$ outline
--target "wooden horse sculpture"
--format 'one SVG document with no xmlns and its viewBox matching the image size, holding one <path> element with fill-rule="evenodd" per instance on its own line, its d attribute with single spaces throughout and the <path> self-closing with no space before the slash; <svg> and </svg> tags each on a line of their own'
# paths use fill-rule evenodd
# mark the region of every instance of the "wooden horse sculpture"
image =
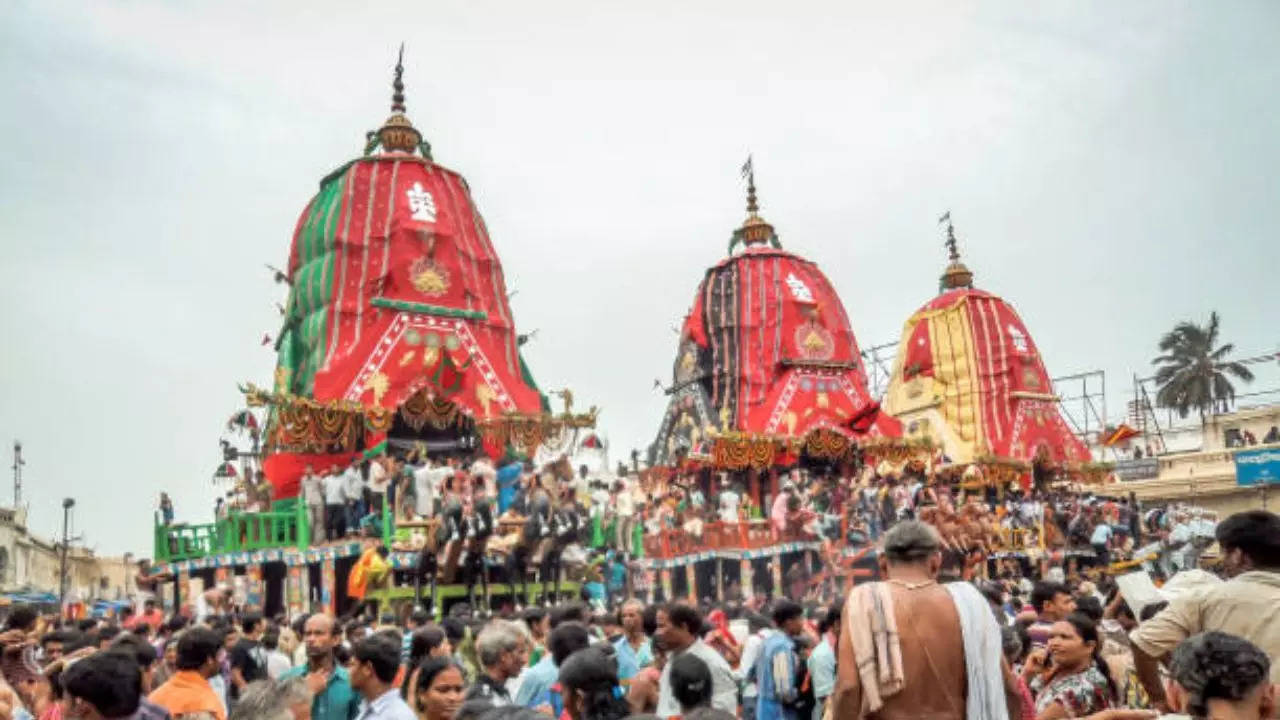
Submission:
<svg viewBox="0 0 1280 720">
<path fill-rule="evenodd" d="M 442 529 L 438 519 L 433 518 L 428 520 L 425 529 L 425 541 L 423 546 L 419 551 L 414 573 L 414 595 L 416 607 L 424 607 L 422 601 L 422 586 L 424 581 L 429 582 L 429 591 L 428 598 L 434 600 L 438 577 L 439 564 L 438 555 L 440 540 L 439 534 Z"/>
<path fill-rule="evenodd" d="M 476 608 L 475 595 L 475 585 L 478 578 L 482 586 L 482 594 L 487 604 L 489 596 L 488 577 L 486 566 L 487 543 L 494 531 L 494 522 L 490 505 L 487 499 L 478 497 L 472 510 L 463 517 L 465 542 L 461 560 L 461 575 L 467 586 L 467 596 L 472 608 Z"/>
<path fill-rule="evenodd" d="M 551 516 L 550 534 L 546 541 L 546 545 L 542 549 L 539 577 L 543 589 L 544 601 L 550 597 L 553 604 L 559 600 L 563 570 L 562 559 L 564 551 L 571 543 L 579 540 L 584 526 L 583 516 L 576 504 L 565 498 Z M 553 586 L 552 594 L 548 595 L 547 588 Z"/>
<path fill-rule="evenodd" d="M 528 512 L 519 531 L 519 540 L 513 547 L 507 559 L 506 572 L 508 581 L 513 587 L 518 577 L 521 588 L 521 597 L 529 598 L 527 582 L 530 568 L 536 567 L 541 560 L 544 548 L 549 547 L 551 531 L 551 511 L 549 501 L 544 493 L 540 493 L 528 502 Z"/>
<path fill-rule="evenodd" d="M 441 535 L 444 541 L 439 560 L 439 576 L 442 582 L 447 583 L 456 582 L 459 574 L 458 569 L 466 539 L 466 526 L 461 503 L 451 502 L 444 511 Z"/>
</svg>

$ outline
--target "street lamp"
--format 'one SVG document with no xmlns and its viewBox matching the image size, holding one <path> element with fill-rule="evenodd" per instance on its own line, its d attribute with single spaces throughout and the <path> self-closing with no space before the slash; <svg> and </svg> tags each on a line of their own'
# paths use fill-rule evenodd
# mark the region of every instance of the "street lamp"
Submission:
<svg viewBox="0 0 1280 720">
<path fill-rule="evenodd" d="M 69 538 L 69 516 L 71 509 L 75 504 L 75 500 L 71 498 L 64 498 L 62 505 L 64 512 L 61 555 L 60 562 L 60 583 L 59 602 L 60 612 L 64 612 L 64 606 L 67 589 L 67 562 Z"/>
</svg>

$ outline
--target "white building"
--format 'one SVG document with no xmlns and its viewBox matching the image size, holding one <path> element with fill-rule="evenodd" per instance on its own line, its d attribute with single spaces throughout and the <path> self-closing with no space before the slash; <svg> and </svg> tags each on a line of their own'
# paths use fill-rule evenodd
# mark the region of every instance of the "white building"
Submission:
<svg viewBox="0 0 1280 720">
<path fill-rule="evenodd" d="M 26 509 L 0 507 L 0 592 L 59 592 L 61 561 L 60 545 L 53 541 L 32 535 L 27 528 Z M 67 551 L 68 600 L 86 602 L 98 599 L 122 599 L 126 597 L 133 568 L 132 557 L 127 554 L 122 557 L 99 557 L 91 550 L 73 545 Z"/>
</svg>

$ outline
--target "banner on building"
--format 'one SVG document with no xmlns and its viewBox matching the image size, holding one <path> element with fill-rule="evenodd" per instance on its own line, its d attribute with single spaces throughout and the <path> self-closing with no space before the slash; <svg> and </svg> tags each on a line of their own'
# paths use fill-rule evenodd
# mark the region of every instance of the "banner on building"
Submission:
<svg viewBox="0 0 1280 720">
<path fill-rule="evenodd" d="M 1280 484 L 1280 449 L 1259 449 L 1237 451 L 1234 457 L 1237 482 L 1238 486 L 1250 486 Z"/>
<path fill-rule="evenodd" d="M 1158 462 L 1156 458 L 1137 458 L 1135 459 L 1119 460 L 1114 463 L 1113 470 L 1119 480 L 1126 481 L 1153 479 L 1158 476 Z"/>
</svg>

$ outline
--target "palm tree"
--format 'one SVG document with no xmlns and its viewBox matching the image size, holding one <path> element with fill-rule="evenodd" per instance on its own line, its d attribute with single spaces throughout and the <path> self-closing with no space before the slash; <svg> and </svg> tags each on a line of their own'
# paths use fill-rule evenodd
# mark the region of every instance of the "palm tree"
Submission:
<svg viewBox="0 0 1280 720">
<path fill-rule="evenodd" d="M 1194 409 L 1198 411 L 1203 426 L 1207 413 L 1226 412 L 1235 398 L 1235 389 L 1228 376 L 1247 382 L 1254 380 L 1254 374 L 1243 364 L 1226 358 L 1234 349 L 1232 342 L 1217 346 L 1219 331 L 1219 317 L 1215 310 L 1211 315 L 1207 326 L 1201 326 L 1189 321 L 1183 321 L 1160 339 L 1159 348 L 1163 354 L 1152 361 L 1158 368 L 1154 379 L 1158 386 L 1156 405 L 1173 409 L 1184 419 Z"/>
</svg>

